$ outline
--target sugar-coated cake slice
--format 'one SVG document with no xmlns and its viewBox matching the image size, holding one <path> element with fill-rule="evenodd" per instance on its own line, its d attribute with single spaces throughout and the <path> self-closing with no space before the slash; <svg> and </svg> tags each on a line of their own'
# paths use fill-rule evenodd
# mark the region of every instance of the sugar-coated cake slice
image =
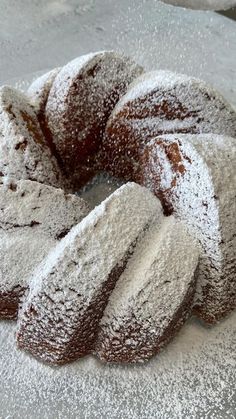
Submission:
<svg viewBox="0 0 236 419">
<path fill-rule="evenodd" d="M 65 234 L 87 214 L 89 210 L 87 205 L 84 200 L 74 195 L 67 195 L 61 190 L 35 182 L 22 180 L 17 182 L 5 184 L 1 178 L 0 185 L 0 199 L 1 203 L 0 214 L 0 318 L 16 318 L 20 299 L 28 285 L 28 280 L 33 271 L 36 267 L 48 253 Z"/>
<path fill-rule="evenodd" d="M 33 108 L 29 103 L 27 97 L 22 93 L 11 87 L 5 86 L 0 89 L 0 174 L 14 180 L 23 179 L 34 180 L 43 183 L 58 187 L 65 186 L 60 169 L 56 160 L 52 154 L 43 134 Z"/>
<path fill-rule="evenodd" d="M 56 158 L 61 170 L 62 170 L 64 175 L 63 165 L 59 155 L 58 154 L 54 144 L 49 130 L 47 124 L 45 117 L 45 109 L 49 94 L 53 83 L 56 77 L 60 70 L 60 67 L 51 70 L 35 80 L 33 82 L 29 87 L 27 93 L 28 98 L 36 113 L 40 126 L 50 148 L 53 154 Z M 73 189 L 72 183 L 70 181 L 71 188 Z"/>
<path fill-rule="evenodd" d="M 172 216 L 163 218 L 161 225 L 151 227 L 136 247 L 124 271 L 118 281 L 111 295 L 100 324 L 98 338 L 96 344 L 96 353 L 103 361 L 114 362 L 136 362 L 146 360 L 158 353 L 163 346 L 173 337 L 191 312 L 193 297 L 195 292 L 196 278 L 195 273 L 198 265 L 199 251 L 197 242 L 191 238 L 185 227 Z"/>
<path fill-rule="evenodd" d="M 97 164 L 96 154 L 100 146 L 102 137 L 105 127 L 108 118 L 118 100 L 126 91 L 129 85 L 134 79 L 142 73 L 142 68 L 135 63 L 129 58 L 111 51 L 103 51 L 88 54 L 77 58 L 63 67 L 56 77 L 49 94 L 46 106 L 46 121 L 54 144 L 58 154 L 63 162 L 68 173 L 68 176 L 72 176 L 78 165 L 82 165 L 83 169 L 82 173 L 83 179 L 80 178 L 81 171 L 76 173 L 79 183 L 85 183 L 85 173 L 87 170 L 87 178 L 91 177 L 93 166 Z"/>
<path fill-rule="evenodd" d="M 144 233 L 148 226 L 156 220 L 157 225 L 163 218 L 162 208 L 158 199 L 145 188 L 132 183 L 128 183 L 117 190 L 91 212 L 81 223 L 74 227 L 71 231 L 49 255 L 34 274 L 31 283 L 29 295 L 22 308 L 19 318 L 17 337 L 19 347 L 29 351 L 35 356 L 46 362 L 57 364 L 62 364 L 76 359 L 89 353 L 93 350 L 98 330 L 98 325 L 109 297 L 132 252 L 136 242 Z"/>
<path fill-rule="evenodd" d="M 127 92 L 118 102 L 109 119 L 107 124 L 104 142 L 104 151 L 107 155 L 108 167 L 114 176 L 123 176 L 127 179 L 135 179 L 133 174 L 139 171 L 139 153 L 143 146 L 149 139 L 161 134 L 178 133 L 210 133 L 221 134 L 236 137 L 236 113 L 219 93 L 202 81 L 188 76 L 167 71 L 153 71 L 142 75 L 134 80 Z"/>
<path fill-rule="evenodd" d="M 44 115 L 45 108 L 49 93 L 56 76 L 60 70 L 59 66 L 58 68 L 53 69 L 39 77 L 35 80 L 32 82 L 27 91 L 27 95 L 29 99 L 31 104 L 33 105 L 39 118 L 41 119 Z"/>
<path fill-rule="evenodd" d="M 198 284 L 195 305 L 195 312 L 207 322 L 214 323 L 230 312 L 236 305 L 236 188 L 236 139 L 224 136 L 218 136 L 213 134 L 191 135 L 178 134 L 170 136 L 163 136 L 153 139 L 146 147 L 143 158 L 143 184 L 152 190 L 163 202 L 166 212 L 173 213 L 188 226 L 192 234 L 200 241 L 202 249 L 200 258 Z"/>
</svg>

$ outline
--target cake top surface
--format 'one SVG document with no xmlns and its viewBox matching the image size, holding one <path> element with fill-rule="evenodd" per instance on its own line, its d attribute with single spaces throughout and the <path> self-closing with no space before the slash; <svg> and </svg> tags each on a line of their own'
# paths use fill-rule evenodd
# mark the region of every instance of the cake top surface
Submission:
<svg viewBox="0 0 236 419">
<path fill-rule="evenodd" d="M 186 228 L 172 216 L 163 218 L 161 223 L 151 226 L 137 245 L 132 256 L 129 260 L 125 269 L 117 283 L 111 295 L 103 318 L 101 324 L 108 322 L 111 315 L 114 329 L 121 327 L 126 318 L 130 316 L 130 308 L 136 320 L 140 324 L 143 329 L 157 319 L 160 319 L 160 326 L 163 320 L 167 324 L 181 304 L 190 287 L 194 282 L 194 274 L 198 262 L 199 250 L 197 242 L 192 239 Z"/>
<path fill-rule="evenodd" d="M 30 99 L 32 105 L 33 105 L 37 112 L 42 111 L 44 111 L 44 107 L 45 107 L 48 95 L 53 82 L 56 76 L 60 70 L 59 66 L 58 68 L 53 69 L 39 77 L 30 85 L 27 91 L 27 95 Z"/>
<path fill-rule="evenodd" d="M 22 286 L 27 286 L 27 281 L 32 272 L 36 267 L 61 238 L 88 213 L 88 207 L 84 200 L 74 195 L 67 195 L 61 190 L 34 182 L 21 180 L 17 182 L 8 184 L 0 183 L 0 199 L 1 203 L 0 216 L 0 280 L 0 292 L 9 292 Z"/>
<path fill-rule="evenodd" d="M 81 198 L 75 195 L 67 194 L 61 189 L 28 180 L 13 181 L 4 183 L 4 178 L 0 178 L 0 197 L 1 201 L 0 218 L 0 222 L 1 228 L 7 231 L 27 227 L 33 227 L 35 229 L 48 234 L 55 239 L 61 237 L 67 233 L 73 225 L 77 224 L 89 210 L 87 203 Z"/>
<path fill-rule="evenodd" d="M 90 95 L 93 92 L 92 83 L 95 83 L 94 92 L 97 95 L 102 94 L 96 85 L 96 81 L 105 89 L 109 89 L 113 88 L 113 85 L 122 82 L 126 83 L 127 73 L 128 67 L 130 73 L 135 72 L 138 76 L 141 72 L 141 68 L 134 62 L 130 58 L 112 51 L 99 51 L 97 52 L 87 54 L 74 59 L 64 66 L 59 72 L 55 79 L 49 100 L 55 100 L 54 96 L 58 97 L 57 103 L 58 109 L 62 109 L 67 104 L 61 103 L 62 98 L 67 96 L 68 89 L 73 88 L 74 81 L 78 78 L 82 78 L 87 73 L 86 77 L 91 82 L 91 90 Z M 82 105 L 84 101 L 84 98 L 76 98 L 76 94 L 72 100 L 81 100 Z M 92 68 L 100 63 L 91 75 L 89 71 Z M 123 63 L 123 66 L 118 66 L 118 63 Z M 116 78 L 114 81 L 114 76 L 116 73 Z"/>
<path fill-rule="evenodd" d="M 215 90 L 208 84 L 201 80 L 184 74 L 177 73 L 167 70 L 158 70 L 145 73 L 141 75 L 134 80 L 129 87 L 129 89 L 120 102 L 120 106 L 122 106 L 126 103 L 142 97 L 154 91 L 168 91 L 176 88 L 177 87 L 184 89 L 186 87 L 198 89 L 200 94 L 201 90 L 214 98 L 217 94 L 222 101 L 225 101 L 223 97 Z M 191 90 L 190 89 L 186 91 L 186 95 L 191 94 Z"/>
<path fill-rule="evenodd" d="M 142 74 L 131 83 L 127 92 L 119 101 L 113 111 L 107 125 L 108 129 L 114 122 L 114 127 L 120 122 L 126 124 L 126 129 L 136 130 L 137 134 L 142 137 L 144 141 L 147 136 L 152 137 L 160 134 L 180 132 L 201 133 L 213 132 L 217 134 L 236 136 L 236 114 L 233 109 L 220 94 L 204 82 L 200 80 L 181 74 L 176 74 L 169 71 L 161 70 Z"/>
<path fill-rule="evenodd" d="M 35 143 L 41 146 L 46 146 L 46 144 L 34 111 L 32 106 L 29 103 L 26 95 L 14 88 L 9 86 L 2 86 L 0 89 L 0 104 L 1 114 L 0 121 L 1 135 L 5 136 L 18 135 L 22 137 L 29 138 L 30 135 L 34 139 Z"/>
<path fill-rule="evenodd" d="M 128 249 L 142 232 L 145 226 L 155 219 L 163 218 L 161 205 L 158 199 L 149 191 L 145 188 L 133 183 L 127 183 L 117 190 L 92 211 L 64 237 L 43 262 L 38 271 L 32 279 L 30 290 L 29 300 L 35 296 L 40 292 L 52 292 L 55 298 L 57 298 L 57 293 L 54 288 L 59 289 L 58 298 L 60 298 L 61 294 L 60 290 L 63 290 L 66 301 L 68 292 L 69 295 L 71 289 L 79 289 L 82 295 L 89 295 L 94 292 L 107 277 L 116 264 L 121 262 L 124 256 L 124 249 Z M 48 282 L 48 276 L 52 271 L 54 273 L 50 277 L 50 282 Z M 76 269 L 73 263 L 74 258 L 78 265 Z M 73 297 L 78 298 L 75 293 Z"/>
</svg>

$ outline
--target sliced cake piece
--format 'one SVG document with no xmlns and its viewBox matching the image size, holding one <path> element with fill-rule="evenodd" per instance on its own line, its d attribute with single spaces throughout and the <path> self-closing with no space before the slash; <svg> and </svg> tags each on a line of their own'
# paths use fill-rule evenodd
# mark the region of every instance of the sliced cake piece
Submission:
<svg viewBox="0 0 236 419">
<path fill-rule="evenodd" d="M 18 308 L 21 297 L 28 285 L 28 280 L 32 272 L 35 268 L 63 236 L 88 213 L 88 207 L 84 200 L 74 195 L 67 195 L 61 190 L 35 182 L 22 180 L 17 182 L 4 185 L 1 178 L 0 189 L 0 200 L 1 204 L 0 211 L 0 318 L 14 318 L 17 316 Z"/>
<path fill-rule="evenodd" d="M 49 255 L 34 273 L 30 287 L 30 293 L 20 313 L 17 336 L 18 346 L 29 351 L 34 355 L 44 361 L 56 364 L 61 364 L 74 360 L 87 354 L 93 350 L 98 330 L 98 325 L 108 300 L 117 280 L 123 271 L 137 241 L 148 227 L 155 219 L 157 224 L 161 222 L 163 218 L 162 208 L 158 199 L 145 188 L 132 183 L 128 183 L 117 190 L 90 213 L 81 223 L 74 227 L 71 231 Z"/>
<path fill-rule="evenodd" d="M 229 135 L 236 138 L 236 113 L 227 101 L 216 91 L 204 82 L 186 75 L 178 74 L 168 71 L 153 71 L 142 75 L 134 80 L 127 92 L 116 105 L 107 123 L 104 142 L 104 152 L 107 156 L 108 168 L 112 175 L 124 177 L 129 180 L 135 180 L 135 175 L 139 173 L 139 154 L 145 144 L 152 138 L 160 134 L 179 133 L 211 133 Z"/>
<path fill-rule="evenodd" d="M 45 139 L 32 106 L 29 104 L 28 99 L 24 94 L 11 87 L 5 86 L 0 89 L 0 175 L 5 176 L 12 180 L 25 179 L 34 180 L 43 183 L 58 187 L 65 186 L 59 166 L 48 145 Z"/>
<path fill-rule="evenodd" d="M 117 283 L 111 295 L 100 324 L 99 333 L 96 345 L 96 352 L 102 360 L 112 362 L 136 362 L 148 359 L 157 353 L 169 341 L 184 322 L 191 311 L 196 282 L 195 273 L 197 267 L 199 254 L 197 242 L 191 238 L 186 228 L 172 217 L 165 217 L 160 225 L 151 227 L 144 237 L 137 245 L 125 269 Z"/>
<path fill-rule="evenodd" d="M 30 102 L 34 107 L 39 118 L 43 117 L 48 96 L 54 80 L 60 70 L 60 68 L 55 68 L 39 77 L 35 80 L 32 83 L 29 87 L 27 92 L 27 96 L 29 97 Z"/>
<path fill-rule="evenodd" d="M 157 137 L 148 144 L 143 154 L 143 184 L 149 188 L 161 199 L 167 213 L 173 213 L 188 226 L 191 233 L 199 240 L 202 248 L 199 267 L 199 273 L 195 309 L 198 316 L 210 323 L 216 322 L 236 307 L 236 171 L 236 139 L 212 134 L 202 135 L 193 135 L 175 134 L 177 135 Z"/>
<path fill-rule="evenodd" d="M 45 114 L 48 128 L 56 150 L 62 161 L 69 176 L 74 176 L 81 185 L 94 174 L 93 169 L 97 165 L 98 161 L 96 154 L 99 149 L 107 120 L 119 98 L 125 93 L 129 85 L 136 77 L 142 73 L 142 68 L 135 63 L 129 58 L 111 51 L 100 51 L 79 57 L 65 65 L 58 74 L 54 81 L 48 97 Z M 77 172 L 78 165 L 82 165 L 82 170 Z M 82 171 L 82 178 L 80 176 Z"/>
<path fill-rule="evenodd" d="M 53 142 L 52 137 L 47 125 L 45 117 L 45 111 L 46 105 L 51 88 L 54 81 L 56 77 L 60 70 L 59 67 L 51 70 L 35 80 L 28 88 L 27 95 L 32 106 L 33 106 L 43 133 L 51 150 L 53 155 L 55 156 L 60 167 L 64 175 L 63 164 Z"/>
</svg>

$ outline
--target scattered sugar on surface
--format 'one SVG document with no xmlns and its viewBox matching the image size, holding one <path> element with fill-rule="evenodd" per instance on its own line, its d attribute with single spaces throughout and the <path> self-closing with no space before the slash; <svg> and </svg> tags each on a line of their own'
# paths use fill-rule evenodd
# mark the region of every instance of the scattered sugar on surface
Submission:
<svg viewBox="0 0 236 419">
<path fill-rule="evenodd" d="M 217 419 L 234 418 L 236 406 L 235 389 L 236 372 L 235 365 L 236 313 L 213 328 L 206 328 L 193 319 L 184 326 L 178 335 L 159 356 L 152 359 L 149 363 L 139 366 L 111 366 L 102 364 L 94 358 L 88 357 L 63 367 L 53 368 L 40 363 L 33 358 L 16 349 L 14 339 L 15 326 L 10 323 L 0 322 L 1 340 L 0 366 L 1 372 L 0 380 L 1 394 L 1 416 L 6 417 L 14 411 L 14 419 L 27 418 L 43 418 L 47 419 L 60 418 L 90 418 L 127 419 L 172 418 L 195 419 L 200 417 Z"/>
<path fill-rule="evenodd" d="M 118 179 L 112 177 L 104 173 L 100 173 L 102 174 L 97 175 L 80 190 L 78 194 L 80 196 L 89 204 L 90 208 L 94 208 L 97 204 L 98 205 L 105 199 L 121 186 L 124 182 Z"/>
</svg>

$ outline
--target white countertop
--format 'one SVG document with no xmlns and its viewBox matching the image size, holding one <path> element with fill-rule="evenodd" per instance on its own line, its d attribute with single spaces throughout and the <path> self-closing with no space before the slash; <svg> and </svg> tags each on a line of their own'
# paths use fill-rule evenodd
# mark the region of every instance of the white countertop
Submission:
<svg viewBox="0 0 236 419">
<path fill-rule="evenodd" d="M 9 79 L 21 77 L 26 74 L 60 65 L 81 54 L 91 51 L 105 49 L 118 49 L 132 55 L 148 69 L 166 68 L 200 77 L 210 82 L 223 93 L 231 102 L 236 103 L 236 22 L 228 19 L 213 12 L 206 12 L 186 10 L 161 3 L 157 0 L 62 0 L 1 0 L 0 29 L 0 85 Z"/>
</svg>

